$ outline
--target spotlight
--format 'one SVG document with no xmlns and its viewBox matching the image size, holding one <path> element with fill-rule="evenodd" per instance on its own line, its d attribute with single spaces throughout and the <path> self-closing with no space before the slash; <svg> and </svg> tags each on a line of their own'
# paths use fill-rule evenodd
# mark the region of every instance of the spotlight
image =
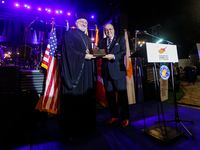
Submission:
<svg viewBox="0 0 200 150">
<path fill-rule="evenodd" d="M 6 2 L 4 1 L 0 2 L 4 4 Z"/>
<path fill-rule="evenodd" d="M 157 44 L 163 41 L 163 39 L 160 39 L 160 40 L 156 42 Z"/>
<path fill-rule="evenodd" d="M 63 12 L 61 9 L 60 11 L 61 15 Z"/>
<path fill-rule="evenodd" d="M 38 11 L 41 11 L 42 10 L 39 6 L 38 9 Z"/>
<path fill-rule="evenodd" d="M 28 9 L 30 9 L 30 6 L 26 4 L 23 6 Z"/>
<path fill-rule="evenodd" d="M 70 16 L 71 14 L 72 13 L 68 12 L 67 15 Z"/>
<path fill-rule="evenodd" d="M 51 11 L 51 9 L 45 8 L 46 11 L 50 13 Z"/>
<path fill-rule="evenodd" d="M 16 6 L 14 7 L 18 7 L 21 6 L 17 3 L 13 4 Z"/>
<path fill-rule="evenodd" d="M 58 14 L 58 11 L 56 9 L 56 14 Z"/>
<path fill-rule="evenodd" d="M 91 18 L 94 19 L 94 15 L 92 15 Z"/>
</svg>

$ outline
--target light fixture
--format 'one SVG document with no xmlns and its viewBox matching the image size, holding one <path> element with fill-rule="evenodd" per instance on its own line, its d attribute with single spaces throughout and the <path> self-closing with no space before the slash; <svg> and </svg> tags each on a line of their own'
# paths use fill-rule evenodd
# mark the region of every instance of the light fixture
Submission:
<svg viewBox="0 0 200 150">
<path fill-rule="evenodd" d="M 156 44 L 157 44 L 163 41 L 163 39 L 161 39 L 157 41 Z"/>
</svg>

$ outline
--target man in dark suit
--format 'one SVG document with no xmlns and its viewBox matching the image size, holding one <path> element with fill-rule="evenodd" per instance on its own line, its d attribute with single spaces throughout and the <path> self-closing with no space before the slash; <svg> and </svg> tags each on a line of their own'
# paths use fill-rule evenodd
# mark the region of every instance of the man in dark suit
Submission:
<svg viewBox="0 0 200 150">
<path fill-rule="evenodd" d="M 118 102 L 121 106 L 121 114 L 123 127 L 126 127 L 129 123 L 129 110 L 127 94 L 126 87 L 126 69 L 124 63 L 124 56 L 126 53 L 126 49 L 125 38 L 122 36 L 115 36 L 115 32 L 114 28 L 112 24 L 106 24 L 105 26 L 105 30 L 106 38 L 101 39 L 98 43 L 98 48 L 107 50 L 107 55 L 103 57 L 102 62 L 102 76 L 104 81 L 104 85 L 106 93 L 106 97 L 111 115 L 111 119 L 106 122 L 106 124 L 111 124 L 114 122 L 119 120 L 118 105 L 116 101 L 116 96 L 115 92 L 117 92 L 118 98 Z"/>
</svg>

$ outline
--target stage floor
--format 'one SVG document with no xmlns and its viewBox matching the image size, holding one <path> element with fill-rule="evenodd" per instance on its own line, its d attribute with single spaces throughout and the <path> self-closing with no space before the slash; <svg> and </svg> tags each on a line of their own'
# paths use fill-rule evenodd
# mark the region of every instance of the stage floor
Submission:
<svg viewBox="0 0 200 150">
<path fill-rule="evenodd" d="M 112 149 L 123 150 L 133 150 L 137 149 L 144 150 L 176 149 L 189 150 L 197 150 L 200 146 L 200 111 L 196 109 L 180 106 L 178 107 L 179 113 L 180 118 L 186 120 L 193 120 L 195 123 L 183 122 L 183 123 L 192 134 L 194 135 L 195 139 L 191 139 L 189 135 L 182 126 L 178 122 L 178 130 L 185 132 L 176 138 L 171 140 L 167 142 L 163 142 L 147 134 L 142 133 L 141 129 L 144 129 L 144 122 L 143 118 L 142 103 L 139 104 L 134 104 L 129 106 L 130 110 L 130 125 L 125 128 L 121 128 L 121 122 L 117 122 L 111 125 L 105 125 L 104 122 L 110 118 L 109 111 L 108 109 L 98 110 L 96 111 L 97 121 L 97 128 L 96 132 L 88 135 L 75 138 L 73 141 L 68 141 L 64 139 L 61 135 L 59 131 L 58 124 L 58 118 L 56 115 L 49 117 L 44 113 L 40 113 L 39 111 L 35 111 L 31 116 L 24 115 L 24 116 L 20 118 L 16 118 L 14 114 L 10 113 L 13 118 L 10 118 L 10 120 L 5 120 L 1 123 L 5 127 L 1 127 L 3 134 L 1 141 L 6 147 L 15 150 L 23 150 L 30 149 L 34 150 L 38 149 L 43 150 L 43 149 L 54 150 L 67 150 L 72 149 L 89 150 L 101 150 L 103 149 L 108 150 Z M 146 122 L 146 127 L 149 127 L 155 125 L 154 121 L 158 121 L 157 106 L 155 101 L 144 102 Z M 174 113 L 173 104 L 170 104 L 163 102 L 164 111 L 166 120 L 174 119 Z M 167 126 L 175 128 L 175 122 L 166 123 Z M 12 111 L 12 106 L 9 110 Z"/>
</svg>

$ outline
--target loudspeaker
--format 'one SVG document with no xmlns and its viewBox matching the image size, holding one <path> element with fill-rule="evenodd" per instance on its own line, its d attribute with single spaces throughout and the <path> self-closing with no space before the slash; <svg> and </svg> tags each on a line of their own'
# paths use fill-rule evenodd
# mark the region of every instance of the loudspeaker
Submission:
<svg viewBox="0 0 200 150">
<path fill-rule="evenodd" d="M 19 85 L 19 67 L 17 66 L 0 66 L 0 94 L 16 94 L 18 93 Z"/>
<path fill-rule="evenodd" d="M 20 73 L 20 91 L 35 91 L 39 94 L 43 94 L 44 93 L 46 77 L 46 70 L 21 70 Z"/>
</svg>

